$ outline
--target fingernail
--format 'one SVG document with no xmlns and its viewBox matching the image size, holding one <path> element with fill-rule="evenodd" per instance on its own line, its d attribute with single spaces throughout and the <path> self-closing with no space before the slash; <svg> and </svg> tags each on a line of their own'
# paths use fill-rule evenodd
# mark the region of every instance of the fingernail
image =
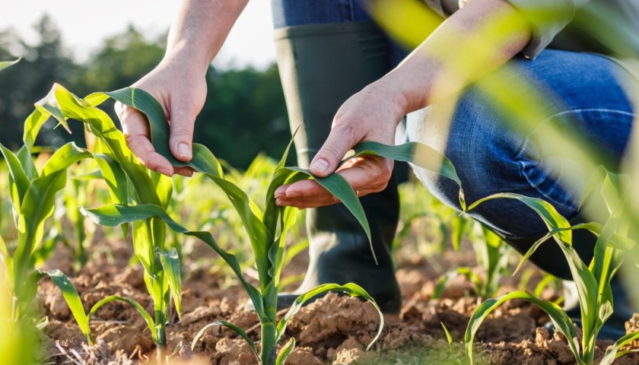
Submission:
<svg viewBox="0 0 639 365">
<path fill-rule="evenodd" d="M 319 173 L 327 173 L 329 165 L 328 166 L 328 161 L 322 158 L 312 162 L 311 166 L 311 170 L 312 170 Z"/>
<path fill-rule="evenodd" d="M 191 153 L 192 155 L 191 149 L 190 149 L 188 144 L 183 142 L 182 142 L 178 144 L 178 152 L 182 158 L 191 158 Z"/>
</svg>

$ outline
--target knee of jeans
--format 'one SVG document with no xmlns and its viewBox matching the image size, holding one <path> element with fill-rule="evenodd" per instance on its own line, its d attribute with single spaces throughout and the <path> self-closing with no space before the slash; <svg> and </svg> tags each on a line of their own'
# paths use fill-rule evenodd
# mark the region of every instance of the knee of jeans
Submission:
<svg viewBox="0 0 639 365">
<path fill-rule="evenodd" d="M 432 147 L 447 157 L 455 168 L 460 180 L 466 201 L 471 202 L 491 194 L 509 189 L 514 181 L 518 180 L 518 165 L 514 158 L 523 144 L 523 140 L 507 130 L 502 124 L 499 116 L 476 90 L 470 88 L 458 101 L 450 123 L 443 123 L 435 118 L 437 111 L 423 111 L 409 120 L 407 128 L 409 140 L 422 142 Z M 415 173 L 434 195 L 455 208 L 459 208 L 459 186 L 454 182 L 437 174 L 414 167 Z"/>
</svg>

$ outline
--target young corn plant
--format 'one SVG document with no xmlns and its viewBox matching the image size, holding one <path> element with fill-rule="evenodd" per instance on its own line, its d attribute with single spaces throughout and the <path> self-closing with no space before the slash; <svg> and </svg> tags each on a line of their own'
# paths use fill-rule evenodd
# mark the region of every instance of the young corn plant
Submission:
<svg viewBox="0 0 639 365">
<path fill-rule="evenodd" d="M 41 273 L 35 270 L 36 252 L 43 241 L 45 221 L 53 214 L 56 197 L 56 193 L 64 188 L 67 178 L 67 169 L 77 161 L 90 156 L 88 152 L 79 148 L 74 143 L 68 143 L 56 151 L 40 170 L 35 165 L 28 146 L 24 146 L 15 154 L 0 144 L 0 149 L 9 169 L 9 179 L 10 195 L 13 207 L 15 225 L 18 233 L 16 242 L 12 244 L 0 243 L 0 255 L 4 258 L 6 272 L 5 276 L 10 284 L 11 291 L 15 297 L 15 318 L 28 313 L 35 297 L 36 286 Z"/>
<path fill-rule="evenodd" d="M 470 205 L 468 209 L 473 209 L 483 202 L 495 199 L 516 199 L 535 211 L 545 223 L 550 232 L 536 242 L 522 258 L 519 266 L 532 255 L 541 244 L 552 237 L 561 249 L 568 263 L 572 277 L 576 284 L 579 299 L 582 335 L 579 339 L 577 327 L 570 317 L 556 304 L 544 301 L 535 296 L 523 291 L 515 291 L 496 299 L 490 299 L 481 304 L 472 315 L 465 334 L 466 349 L 471 362 L 473 364 L 473 344 L 475 336 L 481 324 L 493 310 L 506 301 L 514 299 L 526 300 L 536 305 L 550 317 L 557 331 L 564 335 L 577 363 L 581 365 L 590 365 L 594 364 L 597 335 L 613 311 L 613 299 L 610 281 L 623 263 L 624 256 L 636 243 L 627 237 L 630 228 L 627 220 L 619 214 L 623 203 L 606 201 L 610 216 L 606 224 L 589 223 L 572 225 L 549 203 L 540 199 L 509 193 L 502 193 L 486 197 Z M 582 261 L 572 244 L 572 231 L 577 229 L 586 229 L 598 236 L 592 260 L 587 264 Z M 618 351 L 626 345 L 639 337 L 639 332 L 626 335 L 608 348 L 600 364 L 609 365 L 624 352 Z M 602 185 L 603 192 L 608 189 L 611 183 L 607 177 Z"/>
<path fill-rule="evenodd" d="M 278 292 L 281 274 L 286 255 L 284 251 L 287 233 L 293 224 L 297 212 L 294 208 L 276 206 L 273 194 L 278 186 L 304 179 L 313 179 L 340 199 L 354 215 L 370 239 L 370 230 L 362 207 L 355 193 L 345 180 L 338 173 L 325 178 L 314 178 L 309 171 L 294 167 L 284 167 L 289 148 L 277 165 L 267 189 L 264 208 L 260 209 L 242 189 L 224 177 L 222 165 L 207 148 L 199 144 L 193 144 L 193 160 L 188 163 L 177 161 L 168 150 L 168 127 L 161 106 L 151 95 L 139 89 L 129 88 L 107 93 L 93 94 L 84 99 L 77 98 L 61 87 L 55 86 L 53 92 L 54 100 L 41 105 L 62 123 L 69 119 L 83 120 L 88 127 L 109 149 L 112 161 L 117 161 L 132 183 L 136 186 L 135 177 L 142 173 L 130 158 L 130 153 L 124 145 L 122 136 L 103 113 L 95 107 L 109 97 L 140 110 L 146 115 L 150 125 L 151 139 L 156 150 L 176 166 L 189 166 L 205 175 L 222 190 L 231 202 L 242 221 L 254 256 L 259 282 L 258 288 L 246 280 L 236 256 L 221 248 L 209 232 L 188 230 L 179 224 L 166 213 L 166 205 L 140 197 L 146 190 L 136 189 L 138 197 L 131 206 L 126 199 L 120 199 L 120 203 L 94 209 L 88 209 L 83 211 L 100 224 L 114 227 L 130 223 L 134 225 L 134 246 L 137 227 L 143 222 L 152 224 L 163 223 L 173 231 L 198 238 L 219 254 L 237 276 L 253 304 L 261 325 L 260 347 L 256 345 L 243 329 L 223 320 L 215 324 L 229 327 L 247 341 L 259 362 L 268 365 L 284 363 L 296 344 L 292 338 L 278 353 L 277 345 L 283 338 L 289 320 L 310 299 L 328 291 L 337 291 L 369 300 L 379 310 L 373 300 L 362 288 L 355 284 L 325 284 L 299 296 L 283 318 L 278 319 L 277 312 Z M 401 146 L 387 146 L 372 142 L 364 142 L 357 147 L 352 158 L 367 154 L 377 154 L 398 160 L 411 161 L 460 182 L 450 162 L 427 147 L 413 143 Z M 151 327 L 164 325 L 158 321 L 166 318 L 162 315 L 154 320 L 137 304 L 129 299 L 118 297 L 109 297 L 98 303 L 86 314 L 71 286 L 67 292 L 77 311 L 74 315 L 82 328 L 88 329 L 88 320 L 102 304 L 112 300 L 124 300 L 135 306 Z M 383 317 L 380 311 L 380 328 L 372 343 L 378 338 L 383 325 Z M 139 260 L 148 260 L 148 256 L 140 255 Z M 159 255 L 160 261 L 166 260 L 166 255 Z M 33 134 L 33 128 L 27 128 L 28 133 Z M 152 234 L 149 239 L 157 239 Z"/>
<path fill-rule="evenodd" d="M 96 138 L 90 151 L 83 151 L 85 157 L 91 157 L 99 167 L 97 174 L 106 182 L 112 202 L 119 204 L 151 204 L 165 209 L 170 200 L 172 187 L 170 178 L 151 172 L 141 165 L 126 146 L 124 137 L 107 114 L 96 106 L 108 98 L 107 94 L 95 94 L 85 99 L 77 97 L 59 85 L 55 85 L 48 96 L 37 104 L 36 109 L 25 123 L 24 141 L 26 146 L 32 146 L 42 125 L 51 117 L 55 118 L 59 123 L 66 126 L 69 120 L 75 120 L 84 123 L 85 129 Z M 132 225 L 131 233 L 135 257 L 143 266 L 145 284 L 153 302 L 153 312 L 149 313 L 138 303 L 132 299 L 118 296 L 111 296 L 101 300 L 86 314 L 77 292 L 69 280 L 58 271 L 50 273 L 54 283 L 62 289 L 64 297 L 84 334 L 91 343 L 91 335 L 89 320 L 101 306 L 113 301 L 121 301 L 131 304 L 141 315 L 147 323 L 153 340 L 157 346 L 159 355 L 161 356 L 166 345 L 166 326 L 169 317 L 168 313 L 172 302 L 179 316 L 181 312 L 181 265 L 177 249 L 166 242 L 166 225 L 162 219 L 150 218 L 135 221 Z M 125 234 L 129 231 L 128 226 L 122 226 Z"/>
<path fill-rule="evenodd" d="M 472 283 L 475 293 L 481 298 L 485 300 L 495 295 L 499 288 L 499 280 L 508 269 L 509 261 L 509 246 L 496 234 L 489 229 L 479 223 L 475 223 L 476 236 L 472 240 L 473 247 L 477 262 L 484 271 L 483 277 L 471 268 L 467 267 L 459 267 L 443 275 L 438 282 L 434 290 L 433 298 L 439 298 L 443 292 L 448 281 L 459 276 L 464 276 Z"/>
</svg>

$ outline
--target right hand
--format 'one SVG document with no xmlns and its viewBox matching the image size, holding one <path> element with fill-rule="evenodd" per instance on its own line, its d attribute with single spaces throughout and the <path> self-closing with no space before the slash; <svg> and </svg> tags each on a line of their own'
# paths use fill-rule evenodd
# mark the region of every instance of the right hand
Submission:
<svg viewBox="0 0 639 365">
<path fill-rule="evenodd" d="M 169 149 L 176 159 L 186 162 L 190 161 L 192 157 L 192 142 L 195 119 L 203 107 L 206 98 L 207 88 L 205 75 L 195 71 L 193 67 L 175 60 L 165 60 L 132 86 L 147 91 L 157 99 L 163 108 L 166 118 L 169 122 L 170 128 Z M 186 176 L 192 176 L 193 170 L 188 167 L 175 167 L 164 157 L 155 151 L 149 137 L 149 124 L 143 113 L 131 107 L 116 102 L 115 108 L 117 115 L 121 122 L 127 145 L 143 164 L 154 171 L 170 176 L 175 173 Z"/>
</svg>

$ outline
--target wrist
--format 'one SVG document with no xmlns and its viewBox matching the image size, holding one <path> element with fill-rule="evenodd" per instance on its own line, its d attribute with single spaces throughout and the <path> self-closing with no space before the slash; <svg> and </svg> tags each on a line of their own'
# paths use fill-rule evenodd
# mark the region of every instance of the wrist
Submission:
<svg viewBox="0 0 639 365">
<path fill-rule="evenodd" d="M 184 70 L 200 77 L 204 77 L 210 65 L 212 58 L 202 53 L 202 51 L 184 44 L 178 43 L 167 49 L 164 56 L 160 62 L 159 67 Z"/>
</svg>

